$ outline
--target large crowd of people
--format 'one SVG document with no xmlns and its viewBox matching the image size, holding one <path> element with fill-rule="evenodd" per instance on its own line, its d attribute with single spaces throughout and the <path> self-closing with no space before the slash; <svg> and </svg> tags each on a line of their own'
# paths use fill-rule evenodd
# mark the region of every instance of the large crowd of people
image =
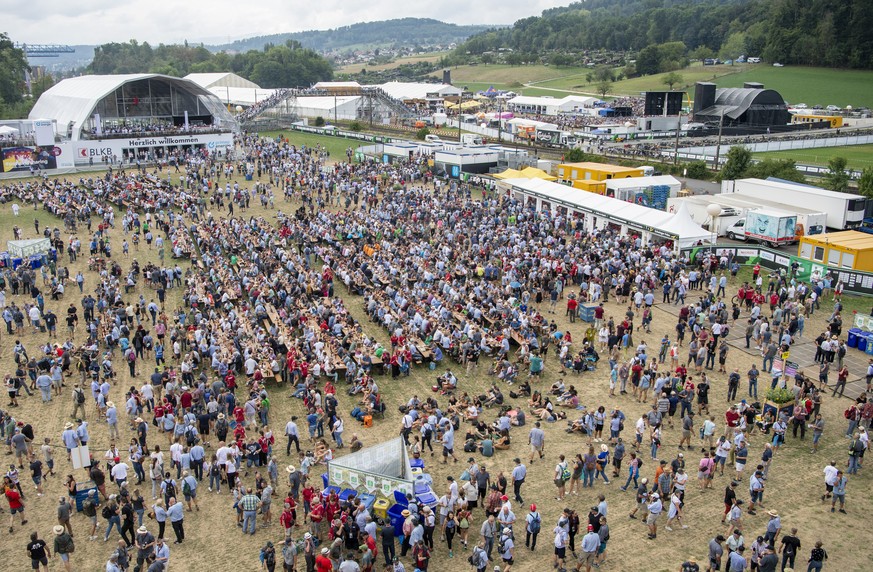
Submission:
<svg viewBox="0 0 873 572">
<path fill-rule="evenodd" d="M 701 561 L 682 562 L 682 570 L 774 571 L 811 546 L 813 530 L 784 534 L 775 500 L 763 505 L 768 479 L 785 470 L 783 447 L 816 447 L 826 432 L 822 409 L 832 366 L 846 380 L 838 288 L 825 276 L 804 284 L 789 272 L 767 276 L 757 267 L 748 283 L 727 282 L 738 267 L 728 255 L 679 257 L 669 244 L 651 243 L 607 229 L 588 235 L 580 221 L 559 211 L 537 212 L 521 201 L 430 175 L 424 157 L 393 164 L 335 162 L 320 150 L 245 134 L 237 143 L 237 161 L 204 153 L 180 156 L 173 170 L 118 169 L 94 179 L 21 181 L 0 188 L 0 198 L 16 212 L 29 206 L 64 229 L 34 226 L 54 241 L 42 267 L 5 268 L 0 275 L 0 301 L 9 339 L 46 331 L 49 343 L 15 342 L 5 384 L 9 398 L 0 426 L 15 463 L 4 478 L 11 533 L 28 530 L 21 469 L 40 487 L 45 476 L 64 472 L 93 433 L 111 442 L 104 454 L 92 446 L 88 482 L 69 474 L 50 545 L 36 531 L 27 546 L 35 570 L 56 554 L 69 571 L 75 562 L 74 539 L 118 541 L 107 553 L 106 570 L 167 571 L 173 547 L 186 542 L 186 525 L 215 494 L 232 494 L 231 517 L 248 536 L 278 523 L 283 537 L 265 536 L 259 564 L 266 570 L 425 570 L 436 553 L 452 558 L 459 549 L 477 572 L 531 561 L 541 531 L 553 542 L 553 567 L 590 570 L 610 563 L 610 524 L 625 516 L 646 522 L 645 540 L 690 527 L 686 515 L 719 480 L 726 482 L 724 512 Z M 322 495 L 322 468 L 343 450 L 364 447 L 356 427 L 386 416 L 385 387 L 390 383 L 401 412 L 397 430 L 414 458 L 436 474 L 441 463 L 465 467 L 460 477 L 434 483 L 436 506 L 410 500 L 398 533 L 359 499 Z M 873 406 L 863 392 L 845 414 L 849 459 L 826 464 L 826 509 L 846 512 L 846 488 L 854 488 L 867 446 Z M 775 357 L 801 341 L 811 316 L 829 312 L 835 306 L 818 341 L 819 379 L 774 370 Z M 528 495 L 530 465 L 556 462 L 549 474 L 561 514 L 540 514 L 551 499 Z M 54 435 L 33 424 L 34 411 L 60 398 L 70 414 L 62 432 Z M 417 369 L 434 379 L 430 395 L 392 383 Z M 792 397 L 783 408 L 768 407 L 757 390 L 760 377 L 763 390 L 783 384 Z M 761 365 L 727 343 L 730 332 L 742 332 L 764 357 Z M 570 500 L 596 487 L 599 500 L 578 513 Z M 821 569 L 828 554 L 820 542 L 809 553 L 810 570 Z M 556 453 L 545 442 L 558 423 L 568 436 Z M 601 379 L 595 403 L 581 403 L 579 389 Z M 297 415 L 277 419 L 275 401 L 290 398 Z M 615 514 L 618 495 L 634 498 L 632 513 Z M 511 455 L 513 469 L 504 473 L 491 464 L 497 455 Z M 251 169 L 257 181 L 241 186 L 233 176 Z M 656 321 L 668 331 L 652 330 L 657 305 L 671 308 Z M 593 307 L 594 322 L 578 322 L 583 306 Z M 136 261 L 141 251 L 157 252 L 157 263 Z M 88 255 L 88 277 L 70 270 Z"/>
</svg>

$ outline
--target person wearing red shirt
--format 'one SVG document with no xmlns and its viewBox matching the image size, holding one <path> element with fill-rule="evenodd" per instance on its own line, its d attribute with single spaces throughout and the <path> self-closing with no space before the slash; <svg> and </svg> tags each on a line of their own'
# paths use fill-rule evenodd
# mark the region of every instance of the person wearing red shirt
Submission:
<svg viewBox="0 0 873 572">
<path fill-rule="evenodd" d="M 303 502 L 304 506 L 304 523 L 306 519 L 311 511 L 312 502 L 316 495 L 317 494 L 314 488 L 310 485 L 303 488 L 302 493 Z"/>
<path fill-rule="evenodd" d="M 316 501 L 311 508 L 309 515 L 311 532 L 317 539 L 319 536 L 319 528 L 322 521 L 324 520 L 325 514 L 324 506 L 320 502 Z"/>
<path fill-rule="evenodd" d="M 575 297 L 568 297 L 567 304 L 566 315 L 569 316 L 571 323 L 575 323 L 576 314 L 578 303 Z"/>
<path fill-rule="evenodd" d="M 328 556 L 330 549 L 326 547 L 321 549 L 321 554 L 318 555 L 315 560 L 316 568 L 317 572 L 332 572 L 333 566 L 331 561 Z"/>
<path fill-rule="evenodd" d="M 241 406 L 237 405 L 233 411 L 233 416 L 238 425 L 243 424 L 245 419 L 245 414 L 244 410 Z"/>
<path fill-rule="evenodd" d="M 737 411 L 735 406 L 733 406 L 725 413 L 726 429 L 725 435 L 729 437 L 733 437 L 733 429 L 737 426 L 740 415 Z"/>
<path fill-rule="evenodd" d="M 24 517 L 24 505 L 22 502 L 20 493 L 11 486 L 7 485 L 5 488 L 5 495 L 10 507 L 10 520 L 9 533 L 13 532 L 13 526 L 16 512 L 19 515 L 22 526 L 26 525 L 28 521 Z"/>
<path fill-rule="evenodd" d="M 224 380 L 225 385 L 229 392 L 234 393 L 236 386 L 236 382 L 235 377 L 232 372 L 228 372 L 225 377 Z"/>
<path fill-rule="evenodd" d="M 285 502 L 283 511 L 280 517 L 279 521 L 284 530 L 285 538 L 290 538 L 292 529 L 294 525 L 294 518 L 293 514 L 291 510 L 291 505 L 287 502 Z"/>
<path fill-rule="evenodd" d="M 181 395 L 180 399 L 183 411 L 188 412 L 191 408 L 193 399 L 192 395 L 188 389 L 186 388 Z"/>
</svg>

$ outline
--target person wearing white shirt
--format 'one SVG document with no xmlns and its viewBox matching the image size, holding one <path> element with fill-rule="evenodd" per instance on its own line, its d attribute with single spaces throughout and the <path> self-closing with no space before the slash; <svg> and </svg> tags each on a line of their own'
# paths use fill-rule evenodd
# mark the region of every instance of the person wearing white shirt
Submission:
<svg viewBox="0 0 873 572">
<path fill-rule="evenodd" d="M 288 441 L 286 451 L 286 455 L 290 456 L 291 445 L 294 444 L 298 454 L 300 452 L 299 439 L 299 431 L 296 422 L 297 417 L 293 416 L 290 421 L 286 425 L 285 434 L 288 438 Z"/>
<path fill-rule="evenodd" d="M 113 480 L 121 487 L 124 482 L 126 482 L 129 468 L 125 462 L 119 462 L 114 464 L 111 470 L 111 475 Z"/>
<path fill-rule="evenodd" d="M 822 501 L 831 497 L 834 485 L 837 479 L 837 473 L 839 472 L 836 461 L 833 461 L 823 469 L 826 492 L 821 498 Z"/>
</svg>

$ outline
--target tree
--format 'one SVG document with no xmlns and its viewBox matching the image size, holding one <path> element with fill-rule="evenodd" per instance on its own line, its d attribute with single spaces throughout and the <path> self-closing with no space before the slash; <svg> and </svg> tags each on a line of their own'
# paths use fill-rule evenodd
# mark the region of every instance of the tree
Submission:
<svg viewBox="0 0 873 572">
<path fill-rule="evenodd" d="M 25 74 L 30 68 L 23 50 L 15 48 L 13 43 L 5 33 L 0 33 L 0 104 L 16 104 L 23 100 L 24 88 L 24 80 Z"/>
<path fill-rule="evenodd" d="M 359 132 L 363 130 L 363 126 L 361 122 L 359 121 L 352 121 L 349 125 L 349 129 L 354 132 Z"/>
<path fill-rule="evenodd" d="M 806 182 L 803 174 L 797 170 L 795 161 L 788 159 L 778 159 L 768 158 L 751 165 L 744 174 L 745 177 L 764 179 L 771 177 L 802 183 Z"/>
<path fill-rule="evenodd" d="M 858 193 L 869 198 L 873 198 L 873 166 L 864 168 L 860 177 L 858 180 Z"/>
<path fill-rule="evenodd" d="M 828 161 L 828 172 L 825 176 L 826 185 L 830 190 L 838 192 L 848 192 L 849 175 L 846 170 L 847 164 L 847 160 L 843 157 L 834 157 Z"/>
<path fill-rule="evenodd" d="M 662 83 L 667 86 L 672 91 L 675 84 L 681 84 L 684 80 L 683 76 L 676 72 L 671 72 L 662 77 Z"/>
<path fill-rule="evenodd" d="M 599 82 L 596 87 L 596 92 L 601 95 L 602 98 L 606 96 L 609 92 L 612 86 L 612 82 L 607 80 Z"/>
<path fill-rule="evenodd" d="M 685 174 L 688 178 L 700 180 L 708 180 L 712 178 L 712 173 L 708 168 L 704 161 L 695 161 L 688 164 L 685 169 Z"/>
<path fill-rule="evenodd" d="M 585 152 L 578 148 L 573 148 L 567 152 L 564 156 L 564 161 L 570 163 L 583 162 L 587 161 L 587 156 Z"/>
<path fill-rule="evenodd" d="M 325 121 L 323 117 L 321 116 L 317 116 L 314 121 L 315 126 L 320 127 L 325 125 Z"/>
<path fill-rule="evenodd" d="M 752 154 L 750 150 L 743 146 L 734 146 L 727 152 L 727 159 L 721 171 L 720 176 L 721 180 L 735 180 L 744 177 L 752 162 Z"/>
<path fill-rule="evenodd" d="M 720 56 L 723 60 L 735 60 L 740 56 L 745 54 L 745 33 L 741 32 L 737 32 L 732 34 L 731 34 L 722 46 L 719 52 Z"/>
<path fill-rule="evenodd" d="M 419 140 L 425 140 L 428 134 L 429 135 L 430 134 L 430 130 L 428 128 L 424 127 L 419 129 L 416 133 L 416 138 Z"/>
</svg>

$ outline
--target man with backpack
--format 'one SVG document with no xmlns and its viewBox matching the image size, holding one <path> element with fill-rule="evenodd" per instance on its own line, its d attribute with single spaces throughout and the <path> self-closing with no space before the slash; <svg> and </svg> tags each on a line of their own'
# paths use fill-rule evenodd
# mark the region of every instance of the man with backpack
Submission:
<svg viewBox="0 0 873 572">
<path fill-rule="evenodd" d="M 541 515 L 537 512 L 537 508 L 535 504 L 530 504 L 530 511 L 526 518 L 526 535 L 525 546 L 534 552 L 536 545 L 537 537 L 541 529 L 542 520 Z"/>
<path fill-rule="evenodd" d="M 84 392 L 81 388 L 79 383 L 75 384 L 72 394 L 73 408 L 71 414 L 71 418 L 75 419 L 78 418 L 85 419 L 85 405 L 86 397 Z M 76 413 L 82 413 L 79 415 Z"/>
<path fill-rule="evenodd" d="M 196 496 L 196 492 L 198 484 L 197 480 L 194 476 L 190 475 L 189 471 L 184 471 L 182 481 L 182 491 L 189 513 L 192 509 L 192 502 L 197 511 L 199 511 L 199 505 Z"/>
<path fill-rule="evenodd" d="M 59 525 L 55 525 L 52 530 L 55 536 L 54 543 L 54 553 L 60 557 L 67 572 L 71 571 L 70 555 L 74 553 L 75 547 L 73 539 L 66 530 L 64 526 Z"/>
<path fill-rule="evenodd" d="M 475 568 L 477 572 L 485 572 L 489 561 L 487 553 L 484 548 L 485 544 L 484 539 L 480 539 L 479 543 L 474 546 L 472 553 L 468 558 L 469 564 Z"/>
</svg>

